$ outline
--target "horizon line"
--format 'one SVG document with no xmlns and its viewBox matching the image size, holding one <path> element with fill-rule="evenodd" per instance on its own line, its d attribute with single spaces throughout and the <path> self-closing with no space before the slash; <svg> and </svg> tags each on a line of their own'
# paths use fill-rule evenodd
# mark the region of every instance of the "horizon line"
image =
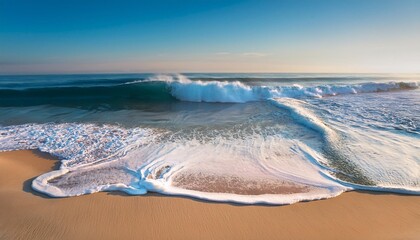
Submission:
<svg viewBox="0 0 420 240">
<path fill-rule="evenodd" d="M 137 72 L 120 72 L 116 71 L 112 72 L 108 72 L 104 71 L 104 72 L 53 72 L 38 73 L 36 72 L 30 73 L 0 73 L 0 76 L 29 76 L 52 75 L 90 75 L 109 74 L 109 75 L 113 74 L 117 75 L 118 74 L 365 74 L 369 74 L 398 75 L 398 74 L 405 75 L 419 75 L 420 72 L 286 72 L 282 71 L 276 72 L 248 72 L 226 71 L 222 71 L 218 72 L 214 71 L 210 72 L 202 71 L 188 71 L 184 72 L 170 71 L 155 72 L 151 71 Z"/>
</svg>

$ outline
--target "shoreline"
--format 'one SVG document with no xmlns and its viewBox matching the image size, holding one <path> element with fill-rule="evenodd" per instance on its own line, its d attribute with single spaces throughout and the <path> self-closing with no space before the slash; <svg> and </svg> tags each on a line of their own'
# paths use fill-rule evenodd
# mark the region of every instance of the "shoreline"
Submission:
<svg viewBox="0 0 420 240">
<path fill-rule="evenodd" d="M 140 196 L 131 196 L 118 192 L 104 192 L 68 198 L 52 198 L 34 191 L 31 187 L 32 180 L 39 175 L 56 168 L 59 162 L 46 153 L 29 150 L 0 153 L 0 235 L 0 239 L 85 239 L 92 238 L 113 239 L 117 238 L 132 239 L 279 239 L 417 239 L 420 234 L 420 196 L 375 192 L 354 191 L 344 193 L 337 197 L 329 199 L 298 203 L 283 206 L 263 205 L 246 205 L 230 203 L 211 202 L 186 197 L 170 196 L 153 193 Z"/>
</svg>

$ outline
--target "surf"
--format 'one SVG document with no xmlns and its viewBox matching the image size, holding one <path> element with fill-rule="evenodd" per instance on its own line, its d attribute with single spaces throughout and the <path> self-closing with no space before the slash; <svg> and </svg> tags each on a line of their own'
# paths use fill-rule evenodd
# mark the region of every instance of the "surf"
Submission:
<svg viewBox="0 0 420 240">
<path fill-rule="evenodd" d="M 420 188 L 417 152 L 418 130 L 416 123 L 418 85 L 416 81 L 392 81 L 388 78 L 372 83 L 370 78 L 342 83 L 343 79 L 334 81 L 329 78 L 322 82 L 318 79 L 274 80 L 250 77 L 212 78 L 188 77 L 184 75 L 168 74 L 148 77 L 116 80 L 108 85 L 97 84 L 27 88 L 0 88 L 1 98 L 0 152 L 24 149 L 38 149 L 60 158 L 60 169 L 38 176 L 32 183 L 33 188 L 52 197 L 70 197 L 102 191 L 122 191 L 132 195 L 139 195 L 154 192 L 171 195 L 181 195 L 208 200 L 249 204 L 283 204 L 334 197 L 345 191 L 357 189 L 373 191 L 385 191 L 419 195 Z M 32 118 L 33 113 L 47 111 L 52 117 L 42 115 Z M 396 160 L 398 148 L 404 150 L 404 158 Z M 23 124 L 14 123 L 17 118 L 28 122 Z M 383 151 L 383 144 L 392 150 Z"/>
</svg>

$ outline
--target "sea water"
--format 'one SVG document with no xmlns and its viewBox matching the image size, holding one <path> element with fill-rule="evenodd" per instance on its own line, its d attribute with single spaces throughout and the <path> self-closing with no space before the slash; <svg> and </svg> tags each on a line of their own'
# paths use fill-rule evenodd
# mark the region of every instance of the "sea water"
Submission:
<svg viewBox="0 0 420 240">
<path fill-rule="evenodd" d="M 54 197 L 67 197 L 103 191 L 121 191 L 134 195 L 156 192 L 164 194 L 189 196 L 208 200 L 247 203 L 288 204 L 300 201 L 334 197 L 345 191 L 356 189 L 416 194 L 420 193 L 420 75 L 341 74 L 242 74 L 109 74 L 25 76 L 0 76 L 0 150 L 37 149 L 60 158 L 60 168 L 37 177 L 31 185 L 34 189 Z"/>
</svg>

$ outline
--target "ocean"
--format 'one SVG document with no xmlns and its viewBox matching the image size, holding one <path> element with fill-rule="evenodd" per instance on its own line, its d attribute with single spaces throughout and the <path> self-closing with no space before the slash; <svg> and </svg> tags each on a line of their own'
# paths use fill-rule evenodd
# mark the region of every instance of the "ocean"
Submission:
<svg viewBox="0 0 420 240">
<path fill-rule="evenodd" d="M 248 204 L 285 204 L 333 197 L 350 190 L 380 191 L 420 195 L 420 75 L 362 74 L 223 74 L 192 73 L 188 74 L 102 74 L 64 75 L 0 76 L 0 152 L 24 149 L 37 149 L 55 156 L 61 161 L 59 169 L 37 176 L 32 183 L 33 188 L 52 197 L 68 197 L 104 191 L 121 191 L 131 195 L 140 195 L 153 192 L 169 195 L 180 195 L 212 201 L 233 202 Z"/>
</svg>

